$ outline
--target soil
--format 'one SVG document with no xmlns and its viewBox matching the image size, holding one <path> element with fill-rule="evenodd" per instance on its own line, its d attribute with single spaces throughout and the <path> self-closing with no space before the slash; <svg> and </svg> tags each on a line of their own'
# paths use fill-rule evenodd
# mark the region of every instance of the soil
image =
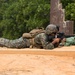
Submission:
<svg viewBox="0 0 75 75">
<path fill-rule="evenodd" d="M 57 48 L 52 50 L 38 49 L 27 49 L 29 48 L 23 49 L 14 49 L 2 47 L 0 47 L 0 75 L 75 75 L 75 46 L 69 46 L 71 47 L 67 47 Z"/>
</svg>

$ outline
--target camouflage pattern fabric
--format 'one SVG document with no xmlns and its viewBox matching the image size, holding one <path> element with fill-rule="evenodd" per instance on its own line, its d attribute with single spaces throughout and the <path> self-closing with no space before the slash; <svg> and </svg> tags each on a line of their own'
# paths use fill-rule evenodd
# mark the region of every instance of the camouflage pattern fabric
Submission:
<svg viewBox="0 0 75 75">
<path fill-rule="evenodd" d="M 30 33 L 23 33 L 22 37 L 24 38 L 31 39 L 32 37 Z"/>
<path fill-rule="evenodd" d="M 28 33 L 23 33 L 22 37 L 25 38 L 29 39 L 33 38 L 37 35 L 41 33 L 44 33 L 46 31 L 43 29 L 34 29 L 32 30 Z"/>
<path fill-rule="evenodd" d="M 32 30 L 28 33 L 23 33 L 22 37 L 28 39 L 29 39 L 30 43 L 30 48 L 33 48 L 34 44 L 34 37 L 39 34 L 42 33 L 46 32 L 45 31 L 44 29 L 34 29 Z"/>
<path fill-rule="evenodd" d="M 19 39 L 11 40 L 3 38 L 0 38 L 0 46 L 11 48 L 26 48 L 30 46 L 30 43 L 28 39 L 20 37 Z"/>
<path fill-rule="evenodd" d="M 54 45 L 50 42 L 53 42 L 48 40 L 48 35 L 44 33 L 40 33 L 42 34 L 38 34 L 34 39 L 34 44 L 35 42 L 34 46 L 37 47 L 47 49 L 53 49 L 54 47 Z"/>
<path fill-rule="evenodd" d="M 56 25 L 51 24 L 47 26 L 45 30 L 46 31 L 46 35 L 47 33 L 48 35 L 54 32 L 57 32 L 58 30 Z"/>
<path fill-rule="evenodd" d="M 35 29 L 29 32 L 29 34 L 27 33 L 23 34 L 21 38 L 13 40 L 6 39 L 4 38 L 0 38 L 0 46 L 2 46 L 12 48 L 25 48 L 30 47 L 31 43 L 32 45 L 35 44 L 33 45 L 38 45 L 38 48 L 40 45 L 40 48 L 49 49 L 53 49 L 54 47 L 50 40 L 48 38 L 48 34 L 51 34 L 53 32 L 57 32 L 57 29 L 55 25 L 51 24 L 47 26 L 45 30 L 43 29 L 36 29 L 38 30 Z M 33 42 L 31 42 L 32 40 Z M 35 37 L 35 38 L 34 39 L 34 37 Z M 34 40 L 35 41 L 33 41 L 33 40 Z"/>
<path fill-rule="evenodd" d="M 29 32 L 30 33 L 32 37 L 34 37 L 40 33 L 44 33 L 46 31 L 43 29 L 34 29 Z"/>
<path fill-rule="evenodd" d="M 55 37 L 53 37 L 53 36 L 56 36 L 54 35 L 52 36 L 51 34 L 53 33 L 57 33 L 58 30 L 57 28 L 56 25 L 51 24 L 47 26 L 45 30 L 45 33 L 38 34 L 37 36 L 35 36 L 35 38 L 34 38 L 34 44 L 35 44 L 35 46 L 40 47 L 40 48 L 44 48 L 44 49 L 52 49 L 55 48 L 54 45 L 51 43 Z M 52 37 L 53 37 L 53 38 Z M 49 39 L 50 38 L 50 39 Z"/>
</svg>

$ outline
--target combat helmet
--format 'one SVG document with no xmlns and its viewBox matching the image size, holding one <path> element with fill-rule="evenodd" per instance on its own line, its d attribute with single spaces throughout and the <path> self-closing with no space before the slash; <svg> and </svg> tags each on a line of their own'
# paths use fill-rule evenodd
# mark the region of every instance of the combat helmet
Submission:
<svg viewBox="0 0 75 75">
<path fill-rule="evenodd" d="M 56 33 L 58 31 L 56 25 L 52 24 L 50 24 L 46 27 L 45 32 L 45 33 L 49 35 L 50 34 L 55 32 Z"/>
</svg>

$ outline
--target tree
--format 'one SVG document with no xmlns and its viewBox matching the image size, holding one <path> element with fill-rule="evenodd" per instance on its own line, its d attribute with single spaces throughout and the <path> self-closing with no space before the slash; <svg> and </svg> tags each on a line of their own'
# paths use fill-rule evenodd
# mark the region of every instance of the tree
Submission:
<svg viewBox="0 0 75 75">
<path fill-rule="evenodd" d="M 24 32 L 28 32 L 34 28 L 39 27 L 37 28 L 42 27 L 46 27 L 50 22 L 50 0 L 0 0 L 0 37 L 4 37 L 6 38 L 13 39 L 21 37 Z M 75 5 L 75 0 L 61 0 L 62 4 L 63 4 L 63 8 L 66 9 L 66 20 L 74 20 L 75 22 L 75 9 L 74 11 Z"/>
<path fill-rule="evenodd" d="M 61 0 L 62 4 L 63 4 L 63 8 L 64 8 L 70 3 L 75 3 L 75 0 Z"/>
<path fill-rule="evenodd" d="M 17 38 L 21 36 L 24 32 L 28 32 L 32 29 L 38 27 L 45 27 L 48 23 L 49 25 L 49 19 L 50 15 L 49 17 L 50 13 L 49 14 L 50 10 L 50 1 L 48 0 L 47 1 L 43 0 L 17 0 L 19 1 L 16 0 L 16 2 L 12 1 L 14 2 L 10 2 L 13 0 L 10 0 L 7 2 L 9 5 L 5 11 L 4 12 L 3 16 L 1 17 L 4 19 L 1 20 L 0 27 L 1 25 L 0 29 L 3 29 L 2 33 L 3 35 L 3 37 L 11 39 L 11 38 L 15 39 L 13 38 Z"/>
</svg>

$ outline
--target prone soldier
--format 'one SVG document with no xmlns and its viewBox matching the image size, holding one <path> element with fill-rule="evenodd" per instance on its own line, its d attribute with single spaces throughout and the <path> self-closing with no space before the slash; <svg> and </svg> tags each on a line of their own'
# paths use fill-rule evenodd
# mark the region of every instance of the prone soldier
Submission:
<svg viewBox="0 0 75 75">
<path fill-rule="evenodd" d="M 45 30 L 45 33 L 41 33 L 35 36 L 34 41 L 34 43 L 35 47 L 40 48 L 49 49 L 53 49 L 59 45 L 56 46 L 56 44 L 59 44 L 60 40 L 60 38 L 55 38 L 55 36 L 58 32 L 57 26 L 52 24 L 51 24 L 47 26 Z"/>
<path fill-rule="evenodd" d="M 30 48 L 31 44 L 34 49 L 34 47 L 39 48 L 49 49 L 53 49 L 57 47 L 58 47 L 59 44 L 61 40 L 62 34 L 61 37 L 58 33 L 58 29 L 56 25 L 51 24 L 47 26 L 45 30 L 41 30 L 41 29 L 36 31 L 36 34 L 34 34 L 33 36 L 32 31 L 28 34 L 25 34 L 29 36 L 29 39 L 28 37 L 23 35 L 23 36 L 18 39 L 12 40 L 7 39 L 3 38 L 0 38 L 0 46 L 11 48 Z M 57 34 L 57 39 L 56 37 Z M 35 30 L 33 31 L 35 32 Z"/>
</svg>

